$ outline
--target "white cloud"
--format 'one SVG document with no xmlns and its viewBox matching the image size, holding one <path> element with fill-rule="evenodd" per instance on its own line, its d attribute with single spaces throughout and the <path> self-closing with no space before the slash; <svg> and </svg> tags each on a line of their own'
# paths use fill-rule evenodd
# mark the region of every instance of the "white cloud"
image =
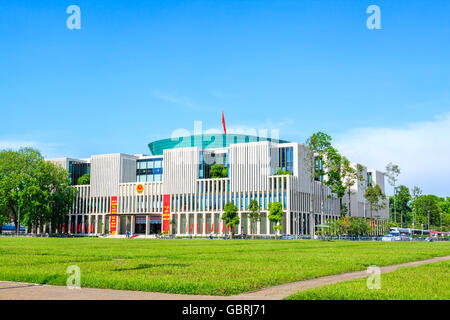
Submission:
<svg viewBox="0 0 450 320">
<path fill-rule="evenodd" d="M 399 165 L 401 172 L 398 182 L 411 188 L 415 185 L 419 186 L 425 193 L 432 193 L 442 196 L 450 196 L 450 112 L 436 117 L 433 121 L 411 123 L 404 128 L 359 128 L 351 129 L 336 138 L 336 147 L 351 160 L 384 172 L 387 163 L 392 162 Z"/>
</svg>

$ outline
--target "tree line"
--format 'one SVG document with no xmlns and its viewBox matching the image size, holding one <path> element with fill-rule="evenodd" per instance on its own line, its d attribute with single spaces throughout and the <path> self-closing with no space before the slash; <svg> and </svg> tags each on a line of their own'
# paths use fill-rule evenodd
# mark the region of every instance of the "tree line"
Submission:
<svg viewBox="0 0 450 320">
<path fill-rule="evenodd" d="M 22 148 L 17 151 L 5 150 L 0 150 L 0 233 L 2 224 L 9 223 L 14 223 L 17 233 L 19 229 L 19 224 L 27 227 L 29 231 L 36 233 L 38 229 L 46 225 L 52 226 L 50 232 L 54 232 L 60 224 L 64 224 L 65 220 L 76 197 L 76 189 L 71 187 L 68 172 L 60 166 L 44 160 L 39 151 L 31 148 Z"/>
</svg>

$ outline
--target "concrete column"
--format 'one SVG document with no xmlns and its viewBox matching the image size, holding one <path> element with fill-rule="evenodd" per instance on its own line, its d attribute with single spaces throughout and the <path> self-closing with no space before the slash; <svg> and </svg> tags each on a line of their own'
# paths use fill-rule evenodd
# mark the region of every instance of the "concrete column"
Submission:
<svg viewBox="0 0 450 320">
<path fill-rule="evenodd" d="M 208 233 L 206 229 L 206 213 L 203 213 L 202 215 L 203 219 L 202 224 L 202 234 L 205 235 Z"/>
<path fill-rule="evenodd" d="M 116 224 L 116 235 L 119 235 L 120 233 L 120 223 L 121 225 L 120 221 L 121 216 L 117 214 L 116 217 L 117 215 Z M 107 222 L 110 223 L 110 220 Z"/>
<path fill-rule="evenodd" d="M 241 234 L 242 232 L 242 212 L 238 212 L 239 220 L 238 229 L 238 233 Z"/>
<path fill-rule="evenodd" d="M 181 234 L 181 214 L 179 213 L 177 213 L 177 233 L 178 235 Z"/>
<path fill-rule="evenodd" d="M 256 234 L 258 234 L 258 236 L 261 232 L 261 218 L 258 222 L 257 220 L 256 227 Z"/>
<path fill-rule="evenodd" d="M 267 212 L 266 215 L 266 234 L 269 235 L 270 235 L 270 220 L 268 218 L 269 212 Z"/>
<path fill-rule="evenodd" d="M 217 226 L 215 220 L 215 214 L 213 213 L 211 213 L 211 223 L 214 229 L 213 230 L 213 234 L 216 234 Z"/>
<path fill-rule="evenodd" d="M 286 210 L 285 216 L 286 222 L 286 228 L 285 233 L 287 234 L 291 234 L 291 214 L 289 210 Z"/>
<path fill-rule="evenodd" d="M 68 218 L 68 230 L 66 230 L 68 234 L 71 234 L 71 222 L 72 218 L 71 220 L 72 215 L 69 215 Z"/>
<path fill-rule="evenodd" d="M 224 228 L 226 229 L 226 226 L 224 227 L 224 220 L 221 219 L 222 215 L 222 213 L 220 213 L 219 216 L 218 222 L 220 229 L 219 228 L 219 233 L 220 235 L 224 235 Z"/>
<path fill-rule="evenodd" d="M 134 236 L 135 230 L 135 217 L 133 214 L 130 218 L 130 222 L 131 226 L 130 225 L 131 232 Z"/>
<path fill-rule="evenodd" d="M 78 234 L 78 215 L 75 215 L 75 223 L 74 234 Z"/>
<path fill-rule="evenodd" d="M 82 215 L 81 218 L 81 233 L 83 234 L 85 231 L 85 215 Z"/>
<path fill-rule="evenodd" d="M 193 234 L 196 235 L 197 235 L 197 226 L 198 222 L 197 215 L 198 214 L 194 213 L 194 219 L 193 230 Z"/>
<path fill-rule="evenodd" d="M 149 215 L 147 215 L 146 218 L 146 225 L 145 234 L 147 235 L 149 234 L 150 220 Z"/>
<path fill-rule="evenodd" d="M 95 234 L 98 234 L 99 229 L 98 231 L 99 216 L 97 214 L 95 217 L 95 231 L 94 229 Z"/>
<path fill-rule="evenodd" d="M 102 234 L 105 234 L 106 228 L 106 215 L 103 215 L 102 218 Z"/>
</svg>

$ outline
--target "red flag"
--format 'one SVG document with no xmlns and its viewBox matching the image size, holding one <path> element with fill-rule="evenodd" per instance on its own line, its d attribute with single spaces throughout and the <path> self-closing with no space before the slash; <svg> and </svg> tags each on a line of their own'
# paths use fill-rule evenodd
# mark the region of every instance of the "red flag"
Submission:
<svg viewBox="0 0 450 320">
<path fill-rule="evenodd" d="M 375 221 L 374 219 L 372 225 L 374 229 L 375 227 Z"/>
<path fill-rule="evenodd" d="M 222 122 L 225 135 L 226 133 L 226 128 L 224 114 L 224 113 L 222 109 Z"/>
<path fill-rule="evenodd" d="M 217 233 L 219 233 L 220 227 L 220 221 L 217 225 Z"/>
<path fill-rule="evenodd" d="M 192 233 L 193 229 L 193 223 L 191 223 L 190 233 Z"/>
<path fill-rule="evenodd" d="M 91 233 L 93 233 L 93 226 L 95 225 L 91 224 Z"/>
<path fill-rule="evenodd" d="M 81 231 L 81 224 L 78 224 L 78 233 L 82 232 Z"/>
<path fill-rule="evenodd" d="M 225 224 L 226 223 L 222 222 L 222 233 L 226 232 L 225 231 Z"/>
<path fill-rule="evenodd" d="M 199 230 L 198 223 L 197 224 L 196 232 L 198 233 Z"/>
<path fill-rule="evenodd" d="M 206 233 L 208 233 L 209 229 L 209 225 L 207 222 L 206 227 Z"/>
<path fill-rule="evenodd" d="M 214 231 L 214 225 L 212 222 L 211 229 L 211 233 L 215 232 Z"/>
<path fill-rule="evenodd" d="M 230 232 L 230 227 L 228 227 L 228 231 Z"/>
</svg>

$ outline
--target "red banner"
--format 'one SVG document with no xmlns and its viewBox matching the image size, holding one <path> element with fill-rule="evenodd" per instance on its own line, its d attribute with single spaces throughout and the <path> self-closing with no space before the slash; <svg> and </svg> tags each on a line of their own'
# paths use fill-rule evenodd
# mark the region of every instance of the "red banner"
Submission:
<svg viewBox="0 0 450 320">
<path fill-rule="evenodd" d="M 170 233 L 169 223 L 170 219 L 170 195 L 163 195 L 163 208 L 162 227 L 162 232 L 165 233 Z"/>
<path fill-rule="evenodd" d="M 116 235 L 117 233 L 117 196 L 112 196 L 111 199 L 111 208 L 110 226 L 110 230 L 111 234 Z"/>
</svg>

